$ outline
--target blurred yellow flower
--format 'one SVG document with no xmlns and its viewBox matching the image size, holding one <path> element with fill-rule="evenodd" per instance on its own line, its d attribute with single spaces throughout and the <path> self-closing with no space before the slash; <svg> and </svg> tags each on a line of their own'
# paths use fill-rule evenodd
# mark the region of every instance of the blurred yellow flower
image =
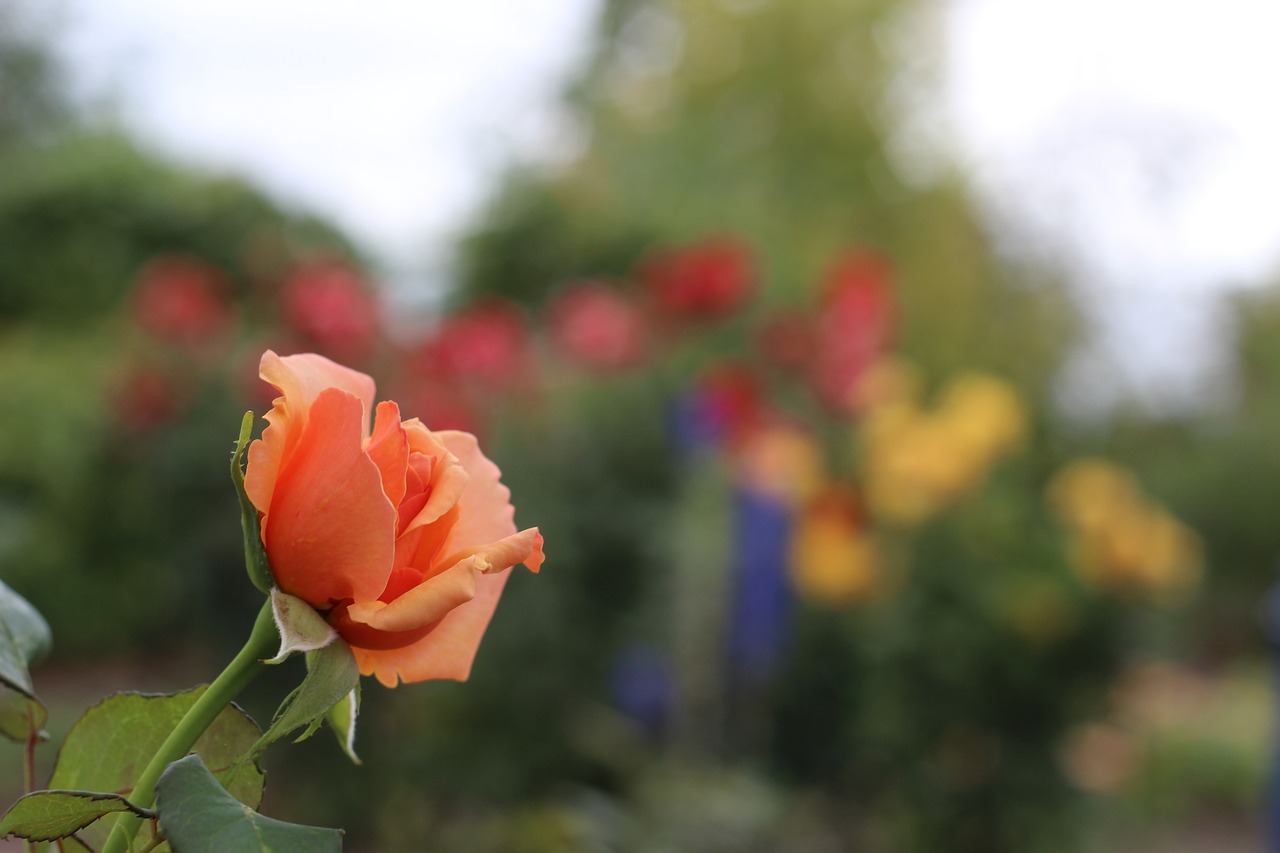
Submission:
<svg viewBox="0 0 1280 853">
<path fill-rule="evenodd" d="M 1182 598 L 1198 584 L 1203 568 L 1203 551 L 1198 535 L 1165 510 L 1149 501 L 1131 474 L 1103 459 L 1082 459 L 1068 465 L 1052 480 L 1047 494 L 1051 506 L 1073 535 L 1072 552 L 1079 576 L 1093 587 L 1119 593 L 1145 593 L 1171 600 Z"/>
<path fill-rule="evenodd" d="M 1009 384 L 989 376 L 971 373 L 957 378 L 944 389 L 940 403 L 932 412 L 921 409 L 915 399 L 913 382 L 900 372 L 896 380 L 891 376 L 880 378 L 881 385 L 895 390 L 869 394 L 870 406 L 858 435 L 863 448 L 867 503 L 873 515 L 891 523 L 908 526 L 920 523 L 981 481 L 994 461 L 1018 445 L 1025 434 L 1027 417 L 1023 403 Z"/>
<path fill-rule="evenodd" d="M 851 487 L 838 483 L 827 486 L 812 500 L 798 519 L 792 546 L 791 566 L 795 585 L 801 596 L 812 601 L 830 604 L 845 605 L 865 600 L 875 593 L 880 575 L 874 542 L 862 525 L 858 501 Z"/>
</svg>

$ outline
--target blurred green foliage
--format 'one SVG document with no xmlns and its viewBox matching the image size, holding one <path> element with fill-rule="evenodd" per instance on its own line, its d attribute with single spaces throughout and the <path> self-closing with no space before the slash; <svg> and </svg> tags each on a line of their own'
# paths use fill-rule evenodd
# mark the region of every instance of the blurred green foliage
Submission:
<svg viewBox="0 0 1280 853">
<path fill-rule="evenodd" d="M 585 148 L 566 164 L 516 167 L 477 232 L 463 241 L 462 293 L 536 300 L 567 279 L 626 275 L 645 248 L 723 233 L 739 236 L 759 254 L 767 305 L 802 305 L 833 258 L 852 245 L 871 246 L 893 259 L 902 317 L 901 348 L 934 376 L 959 364 L 998 371 L 1030 389 L 1041 389 L 1056 367 L 1075 324 L 1068 296 L 1041 272 L 1011 268 L 997 259 L 960 176 L 944 172 L 931 180 L 913 179 L 891 136 L 904 107 L 891 83 L 904 60 L 919 62 L 936 49 L 926 25 L 929 5 L 878 0 L 733 3 L 708 0 L 616 0 L 606 5 L 595 57 L 571 90 L 569 102 Z"/>
<path fill-rule="evenodd" d="M 45 323 L 73 322 L 107 313 L 119 305 L 143 263 L 162 253 L 188 253 L 226 269 L 240 268 L 255 238 L 266 239 L 287 227 L 293 241 L 351 250 L 335 228 L 314 217 L 290 215 L 240 179 L 202 174 L 144 152 L 137 144 L 118 134 L 77 133 L 52 144 L 19 148 L 0 157 L 0 247 L 0 322 L 29 317 Z"/>
</svg>

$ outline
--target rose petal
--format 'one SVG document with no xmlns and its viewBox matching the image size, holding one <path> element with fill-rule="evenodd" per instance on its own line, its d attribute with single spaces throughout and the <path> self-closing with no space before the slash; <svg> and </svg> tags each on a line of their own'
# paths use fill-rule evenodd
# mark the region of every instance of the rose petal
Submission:
<svg viewBox="0 0 1280 853">
<path fill-rule="evenodd" d="M 459 605 L 474 598 L 476 590 L 476 577 L 492 567 L 483 558 L 472 557 L 456 564 L 447 570 L 425 581 L 388 603 L 382 601 L 356 602 L 347 607 L 347 614 L 352 621 L 384 632 L 403 632 L 415 630 L 437 622 Z"/>
<path fill-rule="evenodd" d="M 399 681 L 411 683 L 435 679 L 448 679 L 465 681 L 468 677 L 482 637 L 495 610 L 510 572 L 476 576 L 476 592 L 471 600 L 454 608 L 421 640 L 397 649 L 377 650 L 352 647 L 363 675 L 373 675 L 386 687 L 395 687 Z"/>
<path fill-rule="evenodd" d="M 537 529 L 531 528 L 496 542 L 464 558 L 391 601 L 358 601 L 348 606 L 347 613 L 351 620 L 382 631 L 399 632 L 414 630 L 438 621 L 456 606 L 471 599 L 475 593 L 475 576 L 505 571 L 518 563 L 526 560 L 541 563 L 542 538 Z"/>
<path fill-rule="evenodd" d="M 389 629 L 405 631 L 430 624 L 429 620 L 441 612 L 436 606 L 444 602 L 419 600 L 403 607 L 403 613 L 393 615 L 390 611 L 406 599 L 439 579 L 450 585 L 461 582 L 454 574 L 465 569 L 474 580 L 471 599 L 445 610 L 438 624 L 419 640 L 401 648 L 380 650 L 352 647 L 363 675 L 374 675 L 386 686 L 394 687 L 400 679 L 408 683 L 440 678 L 466 680 L 488 623 L 496 607 L 511 566 L 521 561 L 536 572 L 543 560 L 543 540 L 537 528 L 530 528 L 491 544 L 383 608 L 352 605 L 348 612 L 352 619 L 380 625 L 395 626 Z M 408 617 L 409 606 L 422 608 L 415 616 Z M 476 570 L 487 566 L 483 573 Z"/>
<path fill-rule="evenodd" d="M 412 455 L 420 454 L 433 460 L 427 502 L 405 528 L 405 532 L 436 521 L 456 504 L 463 493 L 470 478 L 469 468 L 461 464 L 454 454 L 429 430 L 419 420 L 415 419 L 404 424 Z"/>
<path fill-rule="evenodd" d="M 299 354 L 282 357 L 268 349 L 260 361 L 260 376 L 283 393 L 290 406 L 296 406 L 304 410 L 311 406 L 320 393 L 329 388 L 338 388 L 352 394 L 360 400 L 364 417 L 363 434 L 368 434 L 368 418 L 373 410 L 373 401 L 376 388 L 372 378 L 360 372 L 336 363 L 322 356 L 313 353 Z"/>
<path fill-rule="evenodd" d="M 366 452 L 378 467 L 381 473 L 384 491 L 393 506 L 398 506 L 405 497 L 409 450 L 407 437 L 401 425 L 399 409 L 395 402 L 385 401 L 377 405 L 374 432 L 366 447 Z"/>
<path fill-rule="evenodd" d="M 319 355 L 305 354 L 282 357 L 267 349 L 260 361 L 260 377 L 280 390 L 282 396 L 273 403 L 273 409 L 264 418 L 269 422 L 261 438 L 252 443 L 249 450 L 245 487 L 251 501 L 260 512 L 266 512 L 279 471 L 304 430 L 310 409 L 320 392 L 329 387 L 340 388 L 356 396 L 362 404 L 362 436 L 368 433 L 368 420 L 375 392 L 374 381 L 366 375 L 337 364 Z"/>
<path fill-rule="evenodd" d="M 385 587 L 392 568 L 394 549 L 395 509 L 383 491 L 381 472 L 362 448 L 362 400 L 336 387 L 322 390 L 312 403 L 305 429 L 279 471 L 264 524 L 264 541 L 279 588 L 321 608 L 341 599 L 375 600 Z"/>
<path fill-rule="evenodd" d="M 459 517 L 443 550 L 447 554 L 469 554 L 486 545 L 516 533 L 514 510 L 510 503 L 510 490 L 500 482 L 501 473 L 497 466 L 481 453 L 476 437 L 470 434 L 456 431 L 441 431 L 434 435 L 469 474 L 469 479 L 458 501 Z"/>
</svg>

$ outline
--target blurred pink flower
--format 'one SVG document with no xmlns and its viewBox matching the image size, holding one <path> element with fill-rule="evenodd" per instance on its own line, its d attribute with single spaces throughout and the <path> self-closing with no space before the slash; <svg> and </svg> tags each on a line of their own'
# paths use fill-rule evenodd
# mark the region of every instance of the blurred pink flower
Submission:
<svg viewBox="0 0 1280 853">
<path fill-rule="evenodd" d="M 804 312 L 783 310 L 770 313 L 756 333 L 756 348 L 765 363 L 781 369 L 800 371 L 808 365 L 813 355 L 814 319 Z"/>
<path fill-rule="evenodd" d="M 650 290 L 660 313 L 674 318 L 688 320 L 713 320 L 728 316 L 743 305 L 755 285 L 755 271 L 748 249 L 737 240 L 722 236 L 687 247 L 660 252 L 650 256 L 640 264 L 639 274 Z"/>
<path fill-rule="evenodd" d="M 419 366 L 426 375 L 444 379 L 463 380 L 491 393 L 506 392 L 526 384 L 532 374 L 532 362 L 529 350 L 529 334 L 525 315 L 519 307 L 509 302 L 494 299 L 475 304 L 446 319 L 421 346 Z"/>
<path fill-rule="evenodd" d="M 369 356 L 381 334 L 375 298 L 359 274 L 343 263 L 332 261 L 320 261 L 305 264 L 291 271 L 285 281 L 282 298 L 286 322 L 311 345 L 325 353 L 344 360 L 358 360 Z"/>
<path fill-rule="evenodd" d="M 549 308 L 549 327 L 553 342 L 566 359 L 583 367 L 600 370 L 618 370 L 637 365 L 647 356 L 649 330 L 646 317 L 637 305 L 606 284 L 599 282 L 584 282 L 563 291 L 554 299 Z"/>
<path fill-rule="evenodd" d="M 887 261 L 876 253 L 854 250 L 838 260 L 826 278 L 821 301 L 821 311 L 815 322 L 812 369 L 812 379 L 816 393 L 825 405 L 838 412 L 850 412 L 855 406 L 854 393 L 859 380 L 865 372 L 889 347 L 895 332 L 896 312 L 890 281 L 891 272 Z"/>
<path fill-rule="evenodd" d="M 187 405 L 174 378 L 158 370 L 143 367 L 135 370 L 124 377 L 111 389 L 110 404 L 117 425 L 130 432 L 148 432 L 170 422 L 178 416 Z"/>
<path fill-rule="evenodd" d="M 193 347 L 211 342 L 230 327 L 232 320 L 231 309 L 224 296 L 225 285 L 221 273 L 214 267 L 195 258 L 175 255 L 155 259 L 142 270 L 133 289 L 132 303 L 136 320 L 142 328 L 155 337 L 170 343 Z"/>
<path fill-rule="evenodd" d="M 443 378 L 414 376 L 410 379 L 393 380 L 391 388 L 396 389 L 395 397 L 403 402 L 407 410 L 416 412 L 422 421 L 437 430 L 458 430 L 484 437 L 484 420 L 477 405 L 457 382 Z"/>
<path fill-rule="evenodd" d="M 724 446 L 736 445 L 767 419 L 767 407 L 758 377 L 745 365 L 732 362 L 726 362 L 711 369 L 696 381 L 691 391 L 699 413 L 712 436 Z"/>
</svg>

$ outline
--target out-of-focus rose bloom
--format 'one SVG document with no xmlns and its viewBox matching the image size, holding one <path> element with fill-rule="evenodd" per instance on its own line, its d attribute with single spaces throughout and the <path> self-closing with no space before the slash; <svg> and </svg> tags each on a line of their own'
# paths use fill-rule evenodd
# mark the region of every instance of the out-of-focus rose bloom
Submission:
<svg viewBox="0 0 1280 853">
<path fill-rule="evenodd" d="M 756 347 L 765 363 L 781 369 L 799 371 L 805 369 L 813 357 L 814 345 L 814 320 L 806 314 L 796 311 L 780 311 L 770 315 L 759 328 L 756 337 Z"/>
<path fill-rule="evenodd" d="M 187 346 L 198 346 L 211 342 L 227 331 L 232 322 L 231 309 L 225 298 L 225 285 L 221 273 L 215 268 L 197 259 L 183 256 L 171 256 L 157 259 L 148 264 L 139 275 L 132 294 L 133 307 L 138 324 L 152 336 L 171 343 Z"/>
<path fill-rule="evenodd" d="M 416 376 L 404 378 L 393 384 L 396 399 L 404 403 L 406 410 L 416 412 L 419 420 L 431 424 L 438 430 L 458 430 L 483 436 L 484 420 L 481 409 L 458 381 L 434 376 Z"/>
<path fill-rule="evenodd" d="M 111 404 L 117 423 L 126 430 L 137 432 L 145 432 L 166 424 L 178 416 L 187 403 L 173 378 L 160 371 L 143 368 L 126 375 L 112 391 Z"/>
<path fill-rule="evenodd" d="M 867 599 L 877 591 L 880 571 L 874 540 L 866 529 L 856 494 L 847 484 L 835 483 L 827 486 L 804 508 L 797 522 L 791 553 L 792 578 L 798 591 L 805 599 L 826 604 L 847 605 Z"/>
<path fill-rule="evenodd" d="M 1019 444 L 1026 429 L 1025 409 L 1012 388 L 996 378 L 970 374 L 953 381 L 943 393 L 942 402 L 933 412 L 920 409 L 912 400 L 893 397 L 887 403 L 867 412 L 859 434 L 864 449 L 866 498 L 875 517 L 900 525 L 917 525 L 981 481 L 992 464 Z"/>
<path fill-rule="evenodd" d="M 736 363 L 724 363 L 710 369 L 696 381 L 676 403 L 675 428 L 677 443 L 685 449 L 719 446 L 732 447 L 765 420 L 766 408 L 759 381 L 749 367 Z"/>
<path fill-rule="evenodd" d="M 819 399 L 832 411 L 844 413 L 854 411 L 856 389 L 862 375 L 887 352 L 895 333 L 895 307 L 888 264 L 882 257 L 869 252 L 853 252 L 840 259 L 829 273 L 824 286 L 819 315 L 815 322 L 812 381 Z"/>
<path fill-rule="evenodd" d="M 502 393 L 527 385 L 533 374 L 533 365 L 529 347 L 529 335 L 526 318 L 522 310 L 514 304 L 494 299 L 475 304 L 445 319 L 421 346 L 419 364 L 423 373 L 443 378 L 462 380 L 490 393 Z"/>
<path fill-rule="evenodd" d="M 622 295 L 614 288 L 599 282 L 585 282 L 560 292 L 549 308 L 551 338 L 559 351 L 568 361 L 586 368 L 605 371 L 622 369 L 640 364 L 647 355 L 649 332 L 647 318 L 636 304 Z"/>
<path fill-rule="evenodd" d="M 282 297 L 285 318 L 289 325 L 310 344 L 335 357 L 346 360 L 361 360 L 371 353 L 381 333 L 375 299 L 363 279 L 347 265 L 337 262 L 325 261 L 303 265 L 292 271 L 285 280 Z"/>
<path fill-rule="evenodd" d="M 261 376 L 282 392 L 267 416 L 268 428 L 250 447 L 244 487 L 261 514 L 262 540 L 279 589 L 314 605 L 352 648 L 363 674 L 373 674 L 386 686 L 440 678 L 465 679 L 512 567 L 520 562 L 537 572 L 543 560 L 542 539 L 536 527 L 517 532 L 509 490 L 501 484 L 499 469 L 482 454 L 474 437 L 460 432 L 433 432 L 416 419 L 402 422 L 397 404 L 387 401 L 374 408 L 374 383 L 369 377 L 313 354 L 280 357 L 269 351 L 262 357 Z"/>
<path fill-rule="evenodd" d="M 1077 569 L 1084 580 L 1097 588 L 1120 593 L 1146 593 L 1172 602 L 1181 600 L 1195 588 L 1202 574 L 1203 550 L 1198 536 L 1166 511 L 1148 500 L 1129 472 L 1101 459 L 1082 459 L 1068 465 L 1051 482 L 1048 493 L 1050 504 L 1073 535 L 1072 551 Z"/>
<path fill-rule="evenodd" d="M 652 295 L 659 312 L 674 319 L 696 321 L 716 320 L 732 314 L 744 304 L 755 286 L 755 274 L 753 262 L 747 249 L 742 243 L 730 238 L 716 238 L 684 248 L 666 250 L 650 256 L 640 264 L 639 273 Z"/>
</svg>

